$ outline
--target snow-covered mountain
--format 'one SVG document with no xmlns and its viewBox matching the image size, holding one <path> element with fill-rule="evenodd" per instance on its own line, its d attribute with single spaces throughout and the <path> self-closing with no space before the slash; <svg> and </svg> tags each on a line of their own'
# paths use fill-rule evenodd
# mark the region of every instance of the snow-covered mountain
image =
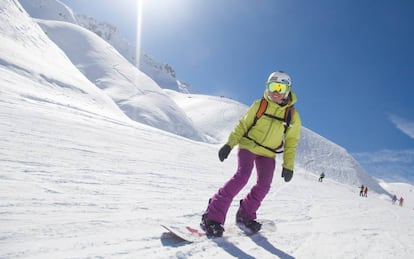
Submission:
<svg viewBox="0 0 414 259">
<path fill-rule="evenodd" d="M 103 23 L 98 23 L 93 19 L 79 16 L 75 19 L 72 10 L 59 1 L 51 0 L 36 0 L 34 1 L 22 1 L 24 7 L 28 6 L 28 10 L 32 17 L 46 20 L 38 20 L 42 27 L 49 36 L 66 54 L 88 79 L 106 92 L 131 119 L 189 138 L 202 141 L 206 139 L 194 127 L 191 122 L 174 102 L 162 92 L 160 86 L 152 80 L 162 81 L 163 85 L 177 90 L 181 84 L 176 79 L 172 80 L 173 70 L 166 65 L 162 68 L 153 60 L 147 57 L 142 67 L 153 72 L 154 76 L 150 78 L 133 66 L 134 55 L 131 47 L 117 32 L 116 27 Z M 86 27 L 95 30 L 92 32 L 84 29 L 76 24 L 82 24 Z M 123 56 L 111 46 L 108 42 L 122 51 Z M 124 58 L 129 56 L 130 60 Z"/>
<path fill-rule="evenodd" d="M 233 224 L 237 201 L 245 195 L 247 188 L 236 197 L 230 209 L 226 225 L 225 238 L 189 245 L 166 234 L 159 224 L 188 224 L 196 226 L 209 198 L 233 174 L 236 161 L 235 149 L 224 163 L 218 161 L 217 150 L 247 107 L 230 99 L 196 94 L 185 94 L 170 90 L 163 90 L 151 79 L 126 65 L 126 60 L 111 47 L 76 25 L 56 21 L 31 19 L 17 0 L 2 0 L 0 4 L 0 130 L 0 258 L 83 258 L 92 257 L 115 258 L 172 258 L 205 257 L 232 258 L 410 258 L 414 251 L 412 240 L 414 229 L 411 193 L 413 186 L 380 182 L 385 190 L 407 198 L 404 207 L 393 206 L 387 193 L 365 173 L 345 150 L 304 127 L 293 180 L 287 184 L 280 179 L 281 165 L 279 157 L 272 188 L 259 212 L 259 217 L 272 220 L 277 226 L 277 231 L 265 231 L 251 238 L 241 234 Z M 179 116 L 188 119 L 199 132 L 214 144 L 194 140 L 132 120 L 117 99 L 130 91 L 152 91 L 168 96 L 181 112 Z M 164 102 L 139 103 L 137 109 L 152 105 L 153 109 L 147 109 L 149 118 L 160 116 L 158 109 L 169 110 Z M 58 33 L 64 39 L 82 42 L 80 54 L 65 46 L 65 42 L 51 41 Z M 122 79 L 121 72 L 128 79 L 137 80 L 136 89 L 127 84 L 119 88 L 101 81 L 115 82 Z M 358 197 L 358 187 L 362 182 L 371 188 L 367 198 Z M 328 176 L 323 183 L 316 181 L 321 170 Z M 120 64 L 119 75 L 112 70 L 112 61 Z M 255 180 L 253 176 L 247 187 L 251 187 Z"/>
<path fill-rule="evenodd" d="M 330 141 L 303 126 L 299 146 L 297 151 L 298 165 L 309 171 L 316 173 L 320 173 L 324 172 L 327 177 L 334 179 L 340 182 L 348 184 L 356 188 L 363 184 L 366 186 L 379 193 L 383 193 L 384 190 L 365 170 L 344 148 Z"/>
<path fill-rule="evenodd" d="M 37 20 L 50 39 L 54 41 L 67 55 L 71 60 L 87 78 L 111 97 L 125 114 L 132 119 L 182 136 L 201 141 L 205 139 L 198 131 L 184 113 L 169 96 L 165 94 L 159 86 L 154 81 L 131 64 L 110 45 L 95 34 L 81 27 L 70 23 L 54 21 Z"/>
<path fill-rule="evenodd" d="M 136 64 L 136 46 L 128 42 L 118 31 L 116 27 L 107 23 L 97 21 L 95 18 L 84 15 L 76 15 L 77 24 L 95 33 L 110 44 L 132 64 Z M 177 79 L 175 70 L 167 63 L 162 63 L 157 61 L 147 53 L 142 53 L 140 59 L 140 70 L 150 77 L 162 88 L 174 90 L 186 93 L 195 93 L 195 91 L 188 85 L 182 82 Z"/>
<path fill-rule="evenodd" d="M 32 17 L 47 20 L 52 20 L 63 21 L 79 25 L 93 32 L 113 46 L 118 52 L 132 64 L 136 64 L 136 46 L 128 42 L 121 34 L 116 27 L 105 22 L 97 21 L 95 18 L 80 14 L 75 14 L 68 6 L 57 0 L 23 0 L 20 1 L 23 6 Z M 161 87 L 166 89 L 170 89 L 185 93 L 196 93 L 197 91 L 187 84 L 182 81 L 177 79 L 175 70 L 167 63 L 163 63 L 156 60 L 148 54 L 142 52 L 140 59 L 140 70 L 150 77 Z"/>
<path fill-rule="evenodd" d="M 87 79 L 73 64 L 68 58 L 63 51 L 54 44 L 41 29 L 38 25 L 28 18 L 24 9 L 19 5 L 17 1 L 2 1 L 2 20 L 0 24 L 1 33 L 0 62 L 4 74 L 14 75 L 2 77 L 1 86 L 3 94 L 8 93 L 39 102 L 49 102 L 81 111 L 87 109 L 87 111 L 98 115 L 109 116 L 122 116 L 126 117 L 119 108 L 108 95 L 103 92 Z M 24 87 L 19 85 L 19 79 L 32 82 Z M 5 78 L 10 78 L 6 82 Z"/>
</svg>

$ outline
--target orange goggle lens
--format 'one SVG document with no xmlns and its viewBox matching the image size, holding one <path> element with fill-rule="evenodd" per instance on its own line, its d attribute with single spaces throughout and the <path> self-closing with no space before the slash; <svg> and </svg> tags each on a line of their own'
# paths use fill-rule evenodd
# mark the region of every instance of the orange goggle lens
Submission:
<svg viewBox="0 0 414 259">
<path fill-rule="evenodd" d="M 267 85 L 267 89 L 271 92 L 276 92 L 281 94 L 285 94 L 289 89 L 289 86 L 287 84 L 275 82 L 268 82 Z"/>
</svg>

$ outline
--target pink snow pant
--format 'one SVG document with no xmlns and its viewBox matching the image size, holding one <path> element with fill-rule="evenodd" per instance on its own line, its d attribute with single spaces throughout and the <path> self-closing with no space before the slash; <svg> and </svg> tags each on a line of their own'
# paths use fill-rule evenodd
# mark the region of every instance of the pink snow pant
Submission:
<svg viewBox="0 0 414 259">
<path fill-rule="evenodd" d="M 271 184 L 275 167 L 275 160 L 276 159 L 257 155 L 245 149 L 239 149 L 238 154 L 238 167 L 236 172 L 234 175 L 211 199 L 207 209 L 207 218 L 215 221 L 221 224 L 224 224 L 227 212 L 233 199 L 248 182 L 251 175 L 254 164 L 256 165 L 257 177 L 257 181 L 250 191 L 242 201 L 242 205 L 239 210 L 240 214 L 251 219 L 256 219 L 256 213 L 262 201 L 270 189 Z"/>
</svg>

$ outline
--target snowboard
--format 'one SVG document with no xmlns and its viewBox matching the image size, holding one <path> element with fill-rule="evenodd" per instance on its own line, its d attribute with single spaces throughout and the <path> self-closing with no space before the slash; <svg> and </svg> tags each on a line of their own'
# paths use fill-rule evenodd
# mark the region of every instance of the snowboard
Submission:
<svg viewBox="0 0 414 259">
<path fill-rule="evenodd" d="M 162 227 L 175 236 L 183 240 L 191 243 L 200 242 L 210 238 L 215 238 L 213 237 L 208 237 L 204 231 L 200 228 L 196 228 L 186 225 L 167 225 L 161 224 Z M 227 226 L 223 236 L 224 237 L 232 236 L 238 232 L 242 232 L 245 236 L 253 236 L 256 234 L 276 231 L 277 229 L 275 221 L 271 220 L 257 220 L 263 225 L 260 231 L 256 233 L 252 233 L 245 229 L 237 225 L 235 227 Z M 239 231 L 236 230 L 239 229 Z"/>
<path fill-rule="evenodd" d="M 192 243 L 196 242 L 200 242 L 208 238 L 206 234 L 203 230 L 196 228 L 195 228 L 188 226 L 183 226 L 165 225 L 161 224 L 161 226 L 165 228 L 168 232 L 172 233 L 175 236 L 185 241 Z"/>
</svg>

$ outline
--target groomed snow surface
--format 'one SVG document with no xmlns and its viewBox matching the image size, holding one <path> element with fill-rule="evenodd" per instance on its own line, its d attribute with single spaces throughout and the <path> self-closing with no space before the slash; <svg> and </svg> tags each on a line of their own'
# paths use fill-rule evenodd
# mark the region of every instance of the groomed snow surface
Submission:
<svg viewBox="0 0 414 259">
<path fill-rule="evenodd" d="M 410 258 L 414 251 L 413 238 L 413 209 L 407 195 L 412 195 L 411 189 L 388 183 L 387 187 L 406 192 L 406 203 L 404 207 L 392 205 L 389 197 L 368 192 L 368 198 L 359 197 L 359 189 L 355 186 L 344 185 L 327 179 L 320 184 L 317 175 L 297 168 L 292 182 L 284 183 L 280 177 L 280 167 L 275 173 L 273 186 L 258 213 L 260 218 L 274 220 L 277 226 L 277 232 L 264 231 L 261 235 L 246 237 L 234 228 L 234 217 L 238 201 L 246 194 L 248 187 L 235 199 L 229 212 L 224 238 L 193 244 L 182 242 L 167 235 L 160 224 L 188 224 L 196 227 L 209 198 L 235 171 L 235 149 L 224 163 L 219 162 L 217 156 L 217 146 L 191 141 L 150 127 L 95 115 L 67 107 L 57 106 L 51 103 L 5 96 L 3 92 L 0 99 L 0 130 L 2 134 L 0 141 L 1 168 L 0 195 L 0 258 L 231 258 Z M 248 186 L 254 183 L 254 176 Z"/>
</svg>

